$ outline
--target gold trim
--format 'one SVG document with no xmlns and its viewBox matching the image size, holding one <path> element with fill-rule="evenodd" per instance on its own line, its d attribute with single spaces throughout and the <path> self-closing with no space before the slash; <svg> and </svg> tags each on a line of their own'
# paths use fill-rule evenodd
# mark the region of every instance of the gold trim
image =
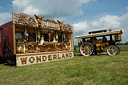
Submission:
<svg viewBox="0 0 128 85">
<path fill-rule="evenodd" d="M 113 35 L 118 34 L 122 34 L 123 33 L 121 29 L 120 31 L 109 32 L 103 33 L 95 34 L 84 36 L 76 36 L 75 39 L 84 38 L 88 38 L 101 36 Z"/>
<path fill-rule="evenodd" d="M 16 46 L 15 33 L 15 25 L 13 23 L 13 49 L 15 55 L 16 53 Z"/>
</svg>

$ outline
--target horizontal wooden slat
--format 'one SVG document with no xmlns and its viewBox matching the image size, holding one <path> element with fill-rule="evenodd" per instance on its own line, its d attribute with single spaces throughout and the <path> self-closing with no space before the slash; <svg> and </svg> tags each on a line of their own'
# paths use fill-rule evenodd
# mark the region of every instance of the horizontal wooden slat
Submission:
<svg viewBox="0 0 128 85">
<path fill-rule="evenodd" d="M 75 39 L 84 38 L 99 37 L 102 36 L 114 35 L 117 34 L 122 34 L 122 30 L 118 31 L 110 32 L 103 33 L 95 34 L 84 36 L 76 36 Z"/>
</svg>

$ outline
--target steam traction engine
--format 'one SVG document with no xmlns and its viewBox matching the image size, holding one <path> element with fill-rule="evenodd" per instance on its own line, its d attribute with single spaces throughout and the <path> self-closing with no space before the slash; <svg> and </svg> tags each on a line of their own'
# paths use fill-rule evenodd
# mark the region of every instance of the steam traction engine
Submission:
<svg viewBox="0 0 128 85">
<path fill-rule="evenodd" d="M 115 43 L 121 41 L 121 38 L 122 30 L 110 32 L 107 32 L 107 30 L 98 30 L 100 31 L 95 31 L 89 32 L 89 35 L 85 36 L 76 36 L 75 39 L 78 39 L 78 45 L 80 49 L 81 54 L 84 56 L 89 56 L 93 54 L 93 53 L 95 54 L 103 52 L 106 47 L 107 49 L 107 54 L 110 55 L 115 55 L 120 53 L 120 51 L 119 47 L 116 46 Z M 105 33 L 100 33 L 103 32 Z"/>
</svg>

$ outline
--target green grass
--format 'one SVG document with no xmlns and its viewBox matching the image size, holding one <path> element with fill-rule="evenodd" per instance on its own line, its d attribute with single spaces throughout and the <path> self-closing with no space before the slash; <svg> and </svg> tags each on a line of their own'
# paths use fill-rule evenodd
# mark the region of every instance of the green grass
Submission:
<svg viewBox="0 0 128 85">
<path fill-rule="evenodd" d="M 128 45 L 118 45 L 118 47 L 119 47 L 121 51 L 128 51 Z"/>
<path fill-rule="evenodd" d="M 0 64 L 0 85 L 128 85 L 128 51 L 120 51 L 122 52 L 118 55 L 112 56 L 107 55 L 105 52 L 101 54 L 89 56 L 90 57 L 78 56 L 74 56 L 74 58 L 63 60 L 50 62 L 46 63 L 31 65 L 21 67 L 17 68 L 14 66 L 5 66 L 4 64 Z"/>
</svg>

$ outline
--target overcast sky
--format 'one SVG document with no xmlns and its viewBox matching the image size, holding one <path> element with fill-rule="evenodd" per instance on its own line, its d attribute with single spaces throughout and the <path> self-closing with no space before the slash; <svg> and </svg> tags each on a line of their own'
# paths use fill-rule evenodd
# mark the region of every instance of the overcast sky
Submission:
<svg viewBox="0 0 128 85">
<path fill-rule="evenodd" d="M 34 17 L 33 14 L 36 14 L 40 16 L 44 16 L 46 18 L 51 18 L 49 19 L 64 21 L 64 24 L 68 24 L 67 23 L 72 25 L 74 29 L 74 36 L 85 35 L 87 35 L 88 32 L 91 31 L 102 29 L 112 29 L 113 31 L 118 30 L 123 30 L 123 34 L 122 36 L 123 42 L 124 42 L 128 41 L 128 0 L 0 0 L 0 25 L 12 20 L 12 13 L 25 13 L 33 17 Z M 74 40 L 75 44 L 77 44 L 77 40 Z"/>
</svg>

